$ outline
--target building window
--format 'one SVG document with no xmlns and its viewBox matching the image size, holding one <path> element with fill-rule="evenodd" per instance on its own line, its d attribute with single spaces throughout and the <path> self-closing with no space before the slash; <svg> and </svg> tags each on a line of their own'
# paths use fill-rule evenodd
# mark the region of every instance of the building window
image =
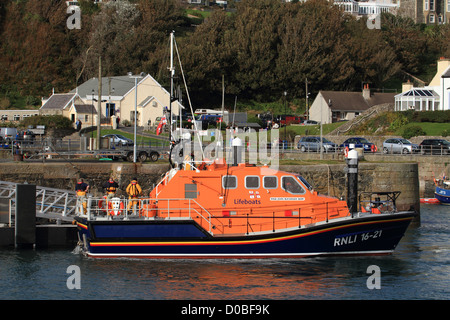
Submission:
<svg viewBox="0 0 450 320">
<path fill-rule="evenodd" d="M 430 14 L 429 17 L 429 23 L 435 23 L 435 18 L 434 14 Z"/>
<path fill-rule="evenodd" d="M 450 12 L 450 0 L 447 0 L 447 12 Z"/>
<path fill-rule="evenodd" d="M 429 0 L 430 7 L 430 11 L 435 11 L 435 0 Z"/>
<path fill-rule="evenodd" d="M 14 115 L 13 118 L 14 121 L 20 121 L 20 115 Z"/>
<path fill-rule="evenodd" d="M 424 10 L 427 11 L 429 10 L 429 0 L 425 0 L 424 3 Z"/>
</svg>

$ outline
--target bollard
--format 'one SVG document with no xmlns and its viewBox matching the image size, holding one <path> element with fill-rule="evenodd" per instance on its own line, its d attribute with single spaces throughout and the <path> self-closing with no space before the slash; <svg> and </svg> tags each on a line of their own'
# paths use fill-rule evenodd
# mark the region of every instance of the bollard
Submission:
<svg viewBox="0 0 450 320">
<path fill-rule="evenodd" d="M 347 203 L 350 213 L 354 213 L 358 212 L 358 153 L 355 149 L 348 151 L 348 156 L 346 160 L 347 164 Z"/>
</svg>

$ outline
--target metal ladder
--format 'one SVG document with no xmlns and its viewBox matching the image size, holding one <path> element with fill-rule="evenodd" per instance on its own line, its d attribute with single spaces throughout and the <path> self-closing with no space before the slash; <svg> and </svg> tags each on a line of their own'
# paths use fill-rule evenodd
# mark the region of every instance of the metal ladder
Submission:
<svg viewBox="0 0 450 320">
<path fill-rule="evenodd" d="M 36 217 L 50 219 L 54 219 L 62 221 L 72 221 L 76 213 L 77 196 L 75 191 L 38 186 L 36 186 Z M 15 196 L 17 183 L 2 181 L 0 181 L 0 198 L 9 199 L 10 214 L 15 214 Z"/>
</svg>

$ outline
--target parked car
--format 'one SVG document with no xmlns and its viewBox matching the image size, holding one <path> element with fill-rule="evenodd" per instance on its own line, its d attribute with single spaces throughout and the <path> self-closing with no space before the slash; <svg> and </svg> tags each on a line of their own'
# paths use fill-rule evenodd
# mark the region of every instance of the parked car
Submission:
<svg viewBox="0 0 450 320">
<path fill-rule="evenodd" d="M 401 138 L 390 138 L 392 139 L 388 139 L 383 142 L 383 153 L 387 154 L 390 153 L 399 153 L 403 154 L 412 153 L 416 153 L 420 151 L 419 147 L 417 144 L 413 144 L 409 141 L 405 139 Z"/>
<path fill-rule="evenodd" d="M 101 137 L 104 138 L 108 138 L 112 141 L 114 145 L 120 145 L 125 146 L 130 145 L 134 145 L 133 141 L 130 139 L 123 136 L 119 134 L 108 134 Z"/>
<path fill-rule="evenodd" d="M 301 125 L 316 125 L 320 124 L 320 122 L 312 120 L 305 120 L 303 121 L 302 121 Z"/>
<path fill-rule="evenodd" d="M 301 122 L 301 118 L 297 116 L 293 115 L 279 115 L 277 118 L 278 123 L 282 126 L 294 124 L 300 124 Z"/>
<path fill-rule="evenodd" d="M 305 137 L 301 137 L 299 141 L 298 142 L 298 148 L 301 152 L 314 151 L 320 151 L 320 137 L 314 136 L 309 136 Z M 325 138 L 322 138 L 322 150 L 325 152 L 334 152 L 338 150 L 339 146 L 331 141 Z"/>
<path fill-rule="evenodd" d="M 350 150 L 354 148 L 363 148 L 365 153 L 366 152 L 376 152 L 377 148 L 375 144 L 368 141 L 367 139 L 359 137 L 353 137 L 344 141 L 340 146 L 342 148 L 346 148 L 346 146 Z"/>
<path fill-rule="evenodd" d="M 442 139 L 425 139 L 419 145 L 421 154 L 429 153 L 432 154 L 450 154 L 450 142 L 446 140 Z"/>
</svg>

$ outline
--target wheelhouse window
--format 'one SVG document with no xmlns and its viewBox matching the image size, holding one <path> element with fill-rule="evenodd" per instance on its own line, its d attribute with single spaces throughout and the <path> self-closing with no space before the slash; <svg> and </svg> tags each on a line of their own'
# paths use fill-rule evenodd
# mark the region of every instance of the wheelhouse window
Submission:
<svg viewBox="0 0 450 320">
<path fill-rule="evenodd" d="M 276 189 L 278 186 L 278 178 L 275 176 L 264 176 L 263 179 L 263 187 L 266 189 Z"/>
<path fill-rule="evenodd" d="M 245 179 L 245 187 L 248 189 L 258 189 L 260 185 L 260 181 L 259 176 L 246 176 Z"/>
<path fill-rule="evenodd" d="M 225 189 L 233 189 L 237 188 L 237 177 L 235 176 L 223 176 L 222 179 L 222 187 Z"/>
<path fill-rule="evenodd" d="M 297 176 L 298 179 L 310 190 L 314 189 L 313 188 L 302 176 Z"/>
<path fill-rule="evenodd" d="M 304 194 L 305 190 L 295 178 L 291 176 L 285 176 L 281 178 L 281 181 L 282 189 L 292 194 Z"/>
</svg>

